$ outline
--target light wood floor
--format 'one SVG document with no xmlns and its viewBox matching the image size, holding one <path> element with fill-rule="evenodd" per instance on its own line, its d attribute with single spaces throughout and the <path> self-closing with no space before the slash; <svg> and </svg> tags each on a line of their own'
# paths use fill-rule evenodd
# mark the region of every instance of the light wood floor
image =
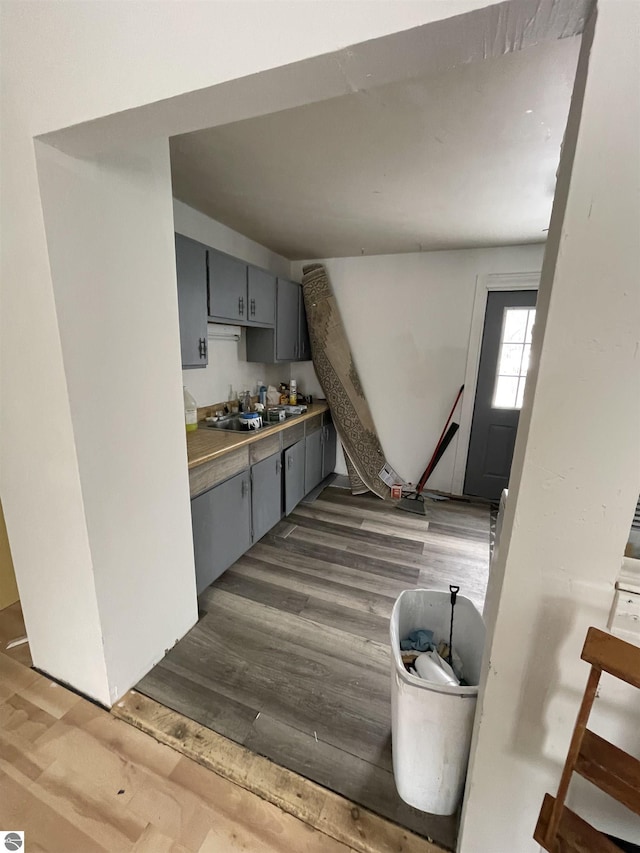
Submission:
<svg viewBox="0 0 640 853">
<path fill-rule="evenodd" d="M 429 518 L 403 513 L 373 497 L 354 497 L 342 489 L 329 488 L 312 504 L 303 504 L 256 545 L 200 597 L 202 619 L 137 687 L 139 691 L 195 721 L 401 825 L 448 848 L 455 848 L 457 817 L 427 815 L 404 804 L 397 796 L 391 766 L 389 618 L 396 596 L 406 588 L 446 588 L 453 582 L 481 608 L 486 587 L 489 553 L 489 507 L 457 502 L 427 503 Z"/>
<path fill-rule="evenodd" d="M 27 667 L 30 662 L 28 645 L 6 653 L 6 642 L 25 632 L 18 605 L 0 612 L 0 829 L 25 830 L 25 848 L 28 853 L 92 853 L 96 851 L 150 853 L 237 853 L 349 853 L 351 848 L 187 758 Z"/>
</svg>

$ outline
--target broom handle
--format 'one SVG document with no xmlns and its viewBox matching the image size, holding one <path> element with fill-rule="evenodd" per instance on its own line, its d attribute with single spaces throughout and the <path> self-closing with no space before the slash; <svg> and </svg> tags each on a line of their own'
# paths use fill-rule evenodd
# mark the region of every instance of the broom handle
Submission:
<svg viewBox="0 0 640 853">
<path fill-rule="evenodd" d="M 453 417 L 454 413 L 464 389 L 464 383 L 460 388 L 450 413 L 447 421 L 441 434 L 433 454 L 419 482 L 416 490 L 416 494 L 420 495 L 433 469 L 433 463 L 451 421 Z"/>
</svg>

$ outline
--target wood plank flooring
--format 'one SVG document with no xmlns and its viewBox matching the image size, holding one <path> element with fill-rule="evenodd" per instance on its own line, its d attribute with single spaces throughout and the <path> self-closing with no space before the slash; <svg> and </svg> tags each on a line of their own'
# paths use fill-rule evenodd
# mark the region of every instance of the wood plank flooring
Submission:
<svg viewBox="0 0 640 853">
<path fill-rule="evenodd" d="M 140 692 L 195 721 L 417 833 L 453 850 L 456 844 L 457 816 L 429 816 L 402 803 L 396 792 L 391 765 L 389 619 L 396 596 L 406 588 L 446 588 L 454 582 L 481 610 L 486 587 L 489 556 L 489 507 L 460 502 L 427 502 L 428 518 L 401 512 L 371 496 L 355 497 L 341 488 L 326 488 L 315 502 L 301 504 L 199 597 L 202 619 L 136 687 Z"/>
<path fill-rule="evenodd" d="M 355 853 L 351 847 L 331 836 L 332 821 L 325 821 L 327 831 L 322 831 L 172 749 L 25 666 L 29 646 L 20 646 L 20 652 L 6 651 L 6 642 L 24 632 L 19 606 L 0 611 L 0 827 L 25 831 L 25 850 L 49 853 L 116 853 L 283 853 Z M 416 846 L 410 839 L 406 851 L 428 853 L 436 848 Z M 319 812 L 328 804 L 319 796 L 315 802 Z M 400 849 L 384 844 L 379 850 Z"/>
</svg>

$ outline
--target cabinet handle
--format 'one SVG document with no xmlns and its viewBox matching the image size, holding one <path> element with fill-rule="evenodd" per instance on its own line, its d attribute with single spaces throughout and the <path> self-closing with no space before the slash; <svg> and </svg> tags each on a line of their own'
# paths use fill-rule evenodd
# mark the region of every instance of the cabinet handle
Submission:
<svg viewBox="0 0 640 853">
<path fill-rule="evenodd" d="M 251 316 L 255 316 L 256 311 L 255 308 L 255 298 L 250 299 L 250 310 Z"/>
<path fill-rule="evenodd" d="M 279 459 L 277 460 L 276 461 L 276 473 L 278 476 L 281 472 L 281 463 Z"/>
<path fill-rule="evenodd" d="M 240 296 L 239 299 L 238 304 L 238 308 L 239 314 L 241 317 L 244 313 L 244 297 Z"/>
<path fill-rule="evenodd" d="M 243 479 L 242 481 L 241 490 L 241 495 L 243 498 L 246 497 L 248 490 L 248 485 L 247 481 Z"/>
<path fill-rule="evenodd" d="M 206 338 L 199 338 L 199 352 L 200 358 L 207 358 L 207 342 Z"/>
<path fill-rule="evenodd" d="M 290 456 L 287 459 L 287 469 L 290 470 L 292 466 L 293 458 L 294 457 Z"/>
</svg>

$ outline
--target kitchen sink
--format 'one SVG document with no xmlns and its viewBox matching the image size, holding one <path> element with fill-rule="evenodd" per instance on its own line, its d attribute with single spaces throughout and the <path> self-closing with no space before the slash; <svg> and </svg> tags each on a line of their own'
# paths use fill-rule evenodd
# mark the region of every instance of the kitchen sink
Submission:
<svg viewBox="0 0 640 853">
<path fill-rule="evenodd" d="M 205 428 L 223 430 L 242 433 L 246 434 L 252 432 L 261 432 L 269 429 L 277 425 L 276 423 L 267 423 L 263 422 L 262 426 L 256 429 L 249 429 L 241 424 L 241 420 L 239 415 L 229 415 L 215 422 L 205 423 Z"/>
<path fill-rule="evenodd" d="M 250 430 L 241 424 L 241 419 L 239 414 L 229 414 L 214 422 L 205 422 L 204 428 L 217 429 L 243 433 L 252 432 L 261 432 L 269 429 L 282 423 L 284 421 L 272 422 L 267 422 L 264 419 L 262 426 L 257 429 Z M 287 421 L 293 418 L 299 417 L 306 410 L 306 406 L 300 408 L 296 408 L 292 411 L 289 409 L 284 409 L 285 413 L 285 418 Z"/>
</svg>

